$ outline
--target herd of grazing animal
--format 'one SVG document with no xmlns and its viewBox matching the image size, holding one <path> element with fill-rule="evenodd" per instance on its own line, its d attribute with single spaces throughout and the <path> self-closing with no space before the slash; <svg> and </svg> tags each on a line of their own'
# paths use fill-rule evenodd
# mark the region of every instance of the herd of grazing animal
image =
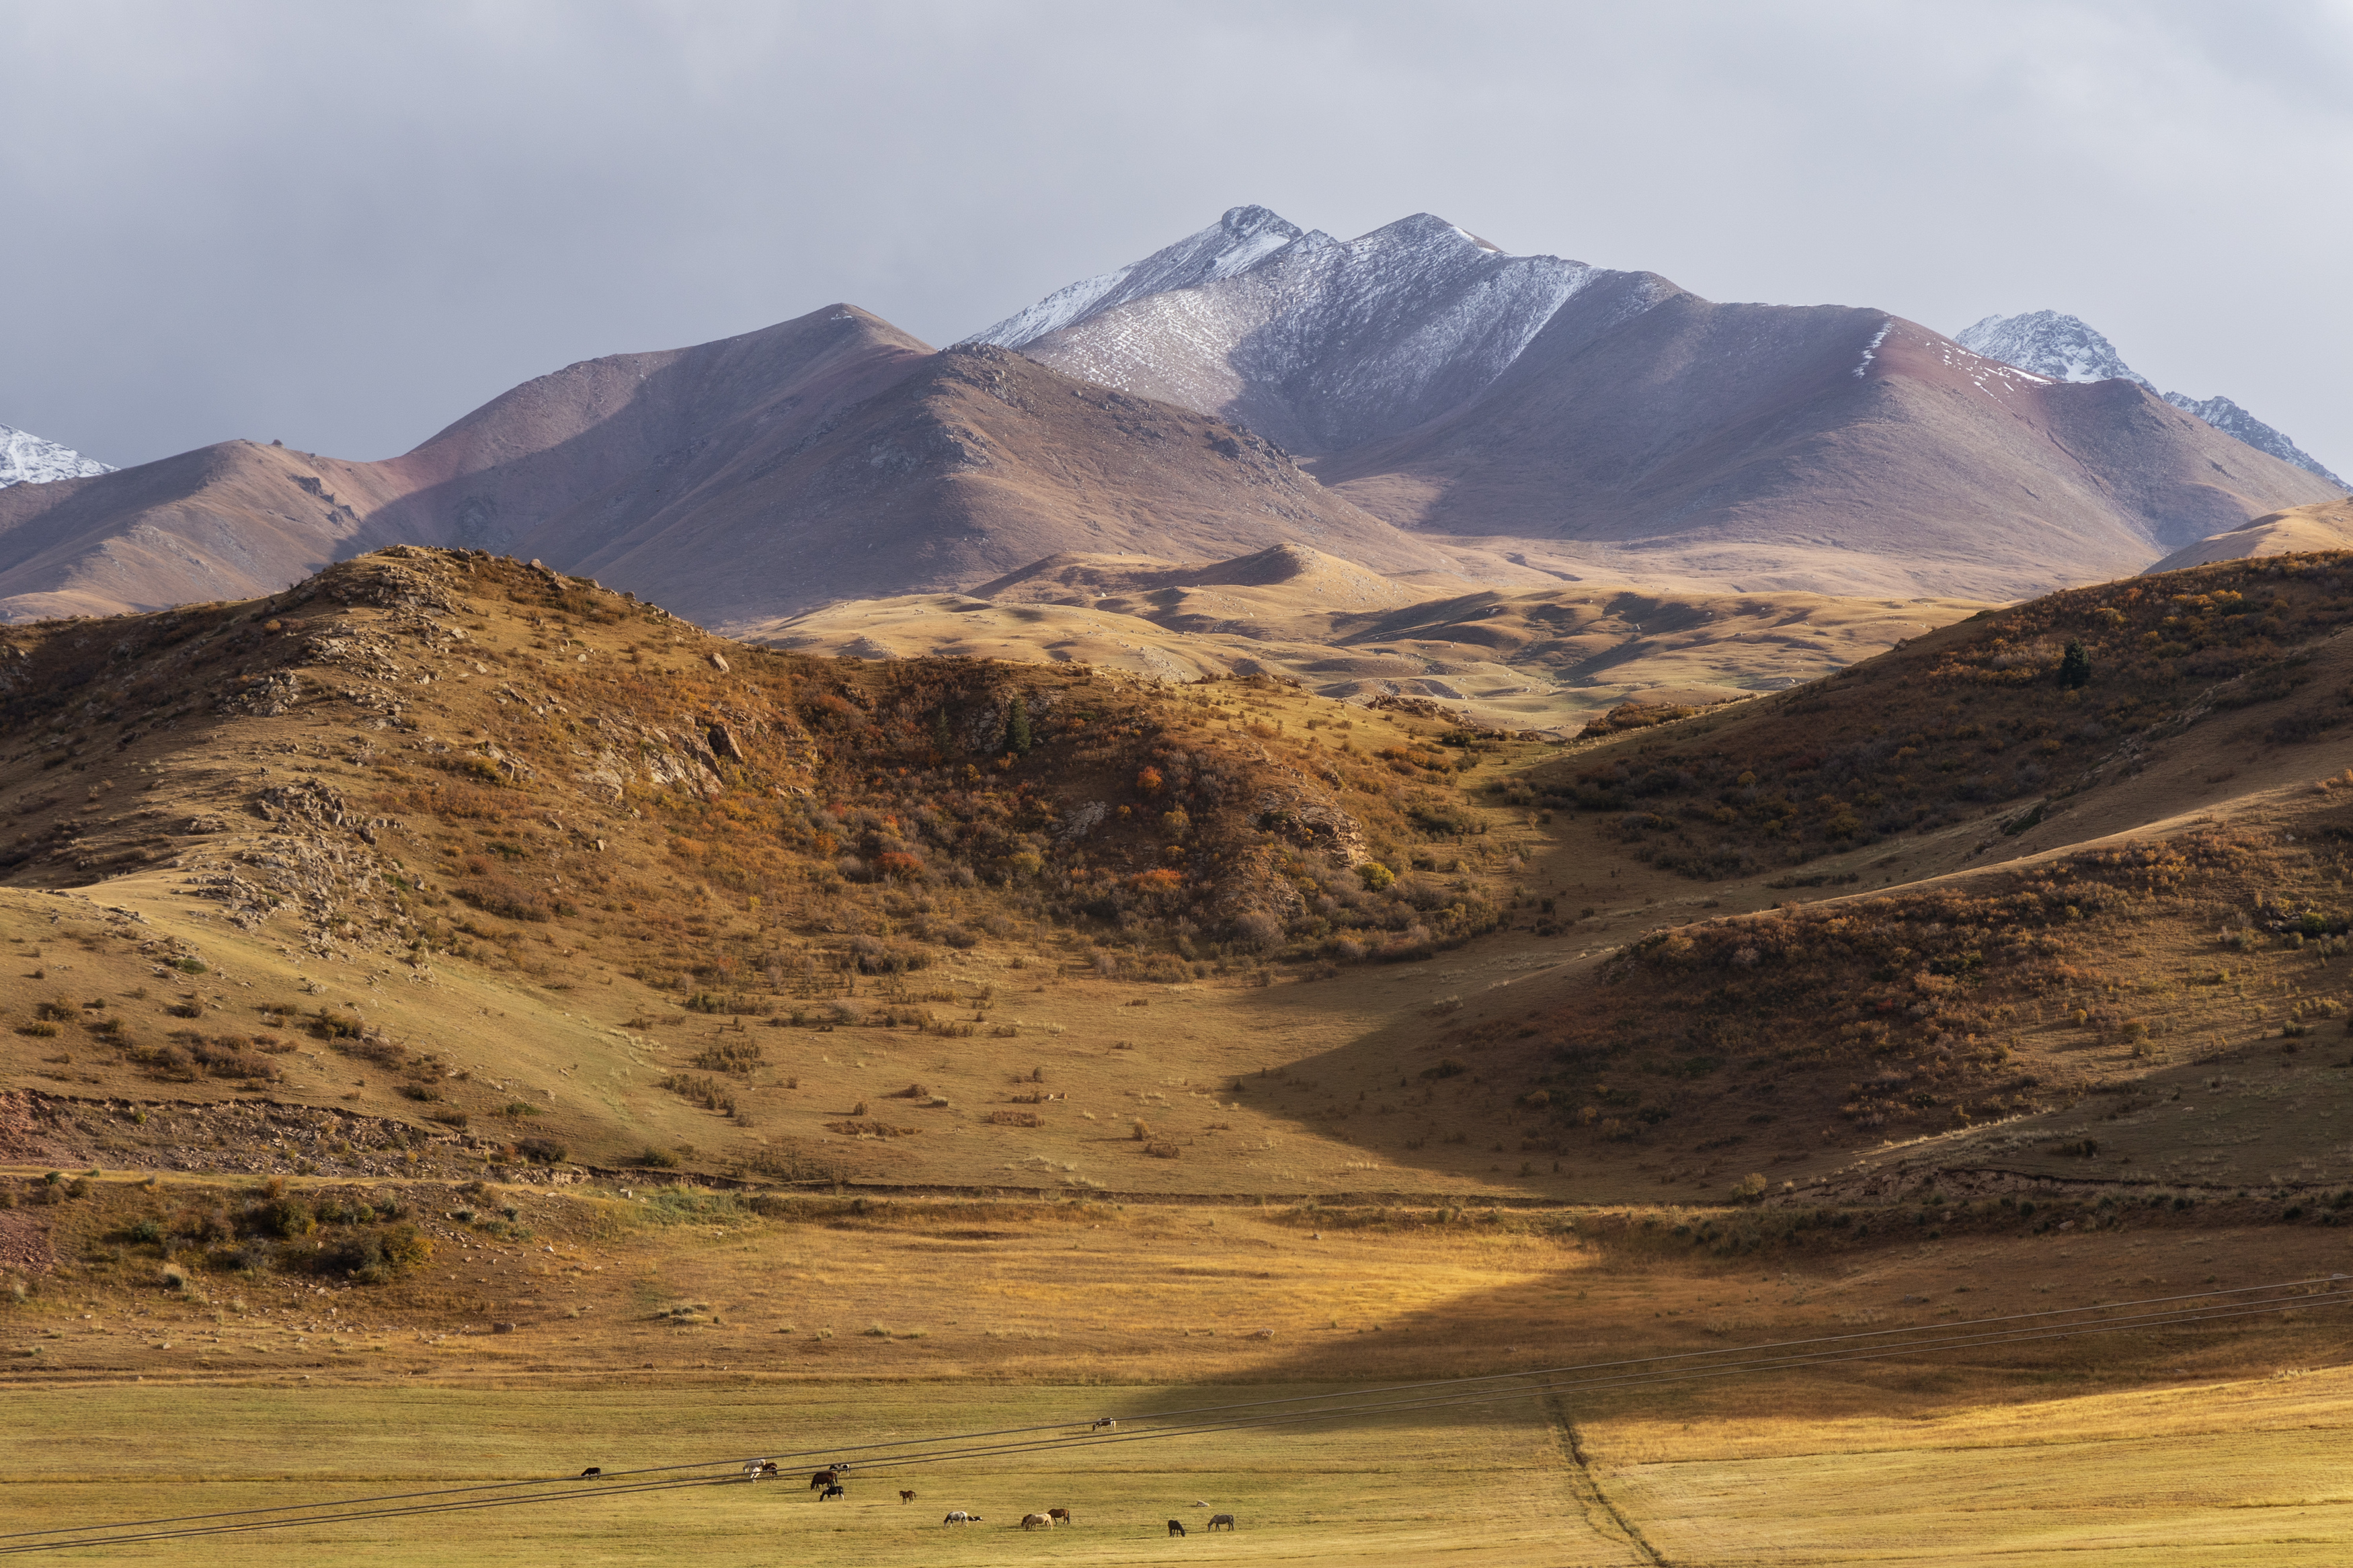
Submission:
<svg viewBox="0 0 2353 1568">
<path fill-rule="evenodd" d="M 847 1497 L 846 1478 L 850 1466 L 838 1462 L 811 1473 L 807 1489 L 818 1492 L 819 1501 Z M 1076 1523 L 1069 1508 L 1059 1507 L 1023 1514 L 1019 1527 L 1025 1531 L 1055 1528 Z M 742 1468 L 743 1479 L 753 1481 L 777 1477 L 780 1467 L 772 1458 L 745 1460 Z M 982 1515 L 961 1509 L 949 1511 L 942 1521 L 946 1527 L 983 1523 Z M 1235 1516 L 1228 1512 L 1211 1515 L 1207 1525 L 1211 1532 L 1221 1527 L 1230 1531 L 1236 1528 Z M 1187 1535 L 1186 1526 L 1177 1519 L 1166 1521 L 1167 1532 L 1172 1538 Z M 576 1479 L 585 1479 L 602 1477 L 602 1467 L 593 1466 L 584 1468 Z M 1115 1419 L 1104 1417 L 1092 1424 L 1091 1431 L 1117 1427 Z M 903 1488 L 897 1493 L 903 1506 L 917 1500 L 917 1492 Z M 1197 1502 L 1194 1507 L 1207 1507 L 1206 1502 Z"/>
</svg>

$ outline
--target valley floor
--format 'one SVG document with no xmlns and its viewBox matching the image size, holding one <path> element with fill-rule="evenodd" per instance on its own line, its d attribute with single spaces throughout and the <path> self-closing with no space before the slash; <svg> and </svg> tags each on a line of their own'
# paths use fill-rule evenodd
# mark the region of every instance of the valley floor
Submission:
<svg viewBox="0 0 2353 1568">
<path fill-rule="evenodd" d="M 1103 1564 L 1161 1563 L 1208 1552 L 1229 1563 L 1800 1565 L 1814 1564 L 2341 1563 L 2353 1538 L 2353 1492 L 2343 1484 L 2341 1451 L 2353 1421 L 2353 1376 L 2337 1370 L 2060 1397 L 1914 1418 L 1875 1415 L 1824 1423 L 1707 1409 L 1575 1415 L 1548 1405 L 1066 1452 L 1046 1459 L 869 1470 L 839 1501 L 818 1501 L 799 1476 L 613 1496 L 577 1494 L 596 1482 L 552 1481 L 547 1500 L 498 1510 L 321 1523 L 234 1535 L 225 1542 L 247 1564 L 460 1563 L 496 1558 L 580 1563 L 982 1563 L 1007 1556 Z M 1196 1405 L 1310 1391 L 1293 1387 L 1002 1387 L 828 1383 L 785 1387 L 457 1389 L 62 1387 L 11 1396 L 16 1436 L 6 1478 L 14 1530 L 278 1508 L 573 1472 L 590 1458 L 613 1470 L 803 1448 L 818 1432 L 844 1445 L 1082 1418 L 1096 1409 Z M 175 1562 L 207 1546 L 181 1539 L 39 1553 L 52 1561 Z M 1074 1526 L 1009 1542 L 1025 1511 L 1070 1508 Z M 141 1433 L 134 1488 L 112 1436 Z M 1238 1530 L 1208 1535 L 1210 1512 L 1234 1513 Z M 942 1525 L 951 1507 L 983 1516 L 966 1529 Z"/>
<path fill-rule="evenodd" d="M 2336 1227 L 2179 1223 L 2167 1213 L 2042 1232 L 1989 1206 L 1973 1229 L 1710 1248 L 1678 1232 L 1693 1210 L 1437 1210 L 806 1197 L 760 1214 L 735 1194 L 682 1188 L 396 1187 L 438 1245 L 429 1267 L 389 1287 L 322 1286 L 289 1275 L 216 1275 L 168 1290 L 132 1235 L 133 1215 L 250 1190 L 250 1184 L 100 1176 L 44 1212 L 61 1261 L 0 1315 L 13 1436 L 0 1471 L 13 1531 L 53 1530 L 542 1478 L 568 1493 L 577 1474 L 778 1456 L 785 1479 L 239 1533 L 233 1548 L 251 1564 L 480 1562 L 484 1553 L 570 1563 L 984 1563 L 1010 1552 L 1076 1563 L 1151 1563 L 1209 1550 L 1232 1562 L 1641 1564 L 2333 1563 L 2353 1549 L 2353 1491 L 2340 1483 L 2353 1393 L 2334 1295 L 2277 1319 L 2021 1344 L 1255 1430 L 1147 1437 L 1152 1413 L 1738 1346 L 2074 1309 L 2334 1272 L 2346 1246 Z M 822 1504 L 802 1484 L 810 1466 L 879 1446 L 1039 1425 L 1065 1438 L 1105 1414 L 1124 1422 L 1120 1442 L 853 1471 L 849 1497 Z M 87 1562 L 181 1561 L 190 1543 L 155 1541 L 55 1554 Z M 1071 1531 L 1005 1542 L 1027 1510 L 1072 1509 Z M 982 1513 L 978 1527 L 943 1528 L 949 1508 Z M 1200 1540 L 1220 1510 L 1241 1529 Z"/>
</svg>

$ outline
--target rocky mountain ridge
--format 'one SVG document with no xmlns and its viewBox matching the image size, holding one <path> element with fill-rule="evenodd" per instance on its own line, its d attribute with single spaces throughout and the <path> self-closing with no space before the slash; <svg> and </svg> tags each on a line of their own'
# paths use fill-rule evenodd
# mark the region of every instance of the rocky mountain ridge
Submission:
<svg viewBox="0 0 2353 1568">
<path fill-rule="evenodd" d="M 2250 447 L 2316 475 L 2344 490 L 2353 488 L 2274 427 L 2256 418 L 2225 395 L 2198 400 L 2178 392 L 2162 392 L 2126 363 L 2108 339 L 2076 316 L 2045 310 L 2011 316 L 1989 315 L 1958 332 L 1955 340 L 1971 351 L 2058 382 L 2079 383 L 2121 378 L 2159 395 L 2166 403 L 2189 414 Z"/>
</svg>

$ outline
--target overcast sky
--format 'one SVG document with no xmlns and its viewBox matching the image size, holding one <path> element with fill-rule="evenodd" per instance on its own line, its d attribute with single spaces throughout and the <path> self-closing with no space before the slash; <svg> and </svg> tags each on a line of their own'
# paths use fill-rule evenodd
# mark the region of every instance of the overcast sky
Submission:
<svg viewBox="0 0 2353 1568">
<path fill-rule="evenodd" d="M 362 458 L 398 453 L 508 386 L 579 358 L 707 341 L 849 300 L 937 344 L 954 341 L 1070 280 L 1133 259 L 1250 201 L 1345 237 L 1426 209 L 1517 251 L 1659 271 L 1713 299 L 1880 306 L 1950 333 L 1984 314 L 2051 308 L 2084 315 L 2161 388 L 2232 396 L 2344 473 L 2353 474 L 2353 0 L 1730 4 L 1224 3 L 661 3 L 305 4 L 0 0 L 1 420 L 121 465 L 237 436 Z"/>
</svg>

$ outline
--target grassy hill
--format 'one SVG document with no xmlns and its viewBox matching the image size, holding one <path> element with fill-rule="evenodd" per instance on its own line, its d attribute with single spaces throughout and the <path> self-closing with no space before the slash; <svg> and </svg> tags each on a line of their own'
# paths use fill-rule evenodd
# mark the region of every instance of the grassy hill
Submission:
<svg viewBox="0 0 2353 1568">
<path fill-rule="evenodd" d="M 352 561 L 270 600 L 8 629 L 0 657 L 0 1342 L 28 1433 L 26 1508 L 42 1521 L 116 1517 L 72 1461 L 137 1429 L 170 1467 L 165 1512 L 642 1462 L 819 1426 L 824 1442 L 1250 1396 L 1936 1324 L 2332 1272 L 2352 1204 L 2346 879 L 2353 784 L 2336 751 L 2345 556 L 2239 561 L 1967 620 L 1796 691 L 1722 709 L 1634 702 L 1568 746 L 1476 728 L 1412 700 L 1345 704 L 1266 675 L 1168 686 L 1071 665 L 830 658 L 729 643 L 595 584 L 485 555 L 405 550 Z M 1444 1513 L 1393 1478 L 1445 1468 L 1509 1516 L 1465 1561 L 1553 1562 L 1569 1511 L 1592 1562 L 1637 1561 L 1636 1536 L 1685 1555 L 1765 1561 L 1725 1533 L 1717 1494 L 1742 1489 L 1741 1531 L 1861 1562 L 1921 1555 L 1877 1522 L 1885 1506 L 1932 1515 L 1956 1480 L 2008 1498 L 2067 1433 L 2072 1487 L 2038 1506 L 2031 1542 L 1965 1509 L 1946 1560 L 2040 1545 L 2107 1552 L 2119 1507 L 2194 1540 L 2325 1562 L 2343 1542 L 2316 1498 L 2348 1408 L 2322 1365 L 2340 1328 L 2327 1294 L 2284 1316 L 1822 1367 L 1102 1459 L 918 1468 L 827 1506 L 778 1489 L 751 1511 L 606 1502 L 493 1528 L 548 1550 L 754 1553 L 973 1562 L 993 1541 L 908 1524 L 894 1485 L 1006 1521 L 1056 1500 L 1077 1504 L 1093 1558 L 1139 1562 L 1196 1497 L 1244 1515 L 1239 1552 L 1365 1559 L 1450 1539 Z M 353 1538 L 420 1562 L 479 1552 L 479 1536 L 419 1521 L 257 1537 L 258 1560 L 311 1560 Z M 2217 1459 L 2195 1491 L 2148 1495 L 2151 1432 Z M 501 1415 L 522 1389 L 548 1420 L 526 1434 Z M 1838 1479 L 1879 1500 L 1868 1520 L 1840 1504 Z"/>
</svg>

